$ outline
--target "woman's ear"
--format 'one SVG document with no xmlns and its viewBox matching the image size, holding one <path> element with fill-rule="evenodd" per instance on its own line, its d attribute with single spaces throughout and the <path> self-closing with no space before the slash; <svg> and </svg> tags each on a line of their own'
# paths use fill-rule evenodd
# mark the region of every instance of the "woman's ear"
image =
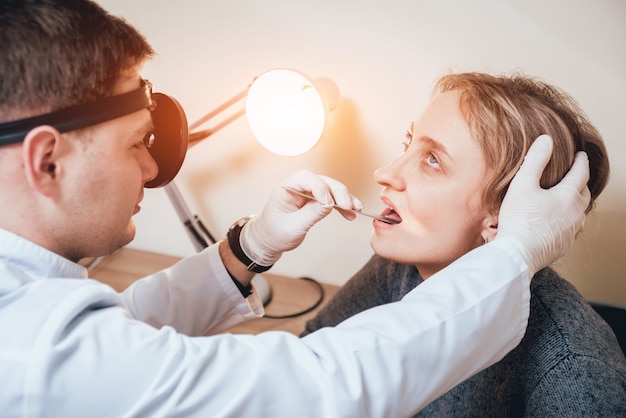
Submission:
<svg viewBox="0 0 626 418">
<path fill-rule="evenodd" d="M 485 243 L 492 241 L 496 237 L 498 229 L 498 214 L 493 215 L 489 214 L 485 218 L 483 226 L 483 230 L 481 231 L 481 235 L 485 241 Z"/>
<path fill-rule="evenodd" d="M 54 128 L 50 126 L 40 126 L 31 130 L 26 136 L 23 142 L 22 153 L 22 159 L 27 180 L 31 186 L 42 194 L 48 197 L 52 197 L 57 193 L 58 187 L 58 172 L 59 168 L 57 159 L 59 153 L 60 143 L 63 139 L 60 133 Z"/>
</svg>

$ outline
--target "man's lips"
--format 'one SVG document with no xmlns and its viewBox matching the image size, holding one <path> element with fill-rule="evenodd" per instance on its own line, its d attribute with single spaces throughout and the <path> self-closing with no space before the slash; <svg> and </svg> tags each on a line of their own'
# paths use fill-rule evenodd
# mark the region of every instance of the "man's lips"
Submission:
<svg viewBox="0 0 626 418">
<path fill-rule="evenodd" d="M 143 194 L 138 200 L 136 203 L 135 208 L 133 214 L 134 214 L 138 213 L 141 209 L 141 203 L 143 199 Z"/>
</svg>

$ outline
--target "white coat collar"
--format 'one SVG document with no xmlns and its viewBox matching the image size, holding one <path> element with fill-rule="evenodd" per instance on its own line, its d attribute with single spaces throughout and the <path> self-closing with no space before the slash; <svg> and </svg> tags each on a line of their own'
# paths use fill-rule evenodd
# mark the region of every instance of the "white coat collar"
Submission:
<svg viewBox="0 0 626 418">
<path fill-rule="evenodd" d="M 0 262 L 10 264 L 21 269 L 30 276 L 36 278 L 88 278 L 88 273 L 86 268 L 44 248 L 30 241 L 4 229 L 0 228 Z"/>
</svg>

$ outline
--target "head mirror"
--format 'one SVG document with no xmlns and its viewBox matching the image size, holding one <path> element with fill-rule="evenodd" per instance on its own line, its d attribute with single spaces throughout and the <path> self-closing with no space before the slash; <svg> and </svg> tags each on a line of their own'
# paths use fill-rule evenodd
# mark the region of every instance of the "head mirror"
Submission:
<svg viewBox="0 0 626 418">
<path fill-rule="evenodd" d="M 151 98 L 156 104 L 155 109 L 151 111 L 152 118 L 154 126 L 154 141 L 148 149 L 158 166 L 158 173 L 156 177 L 150 181 L 146 183 L 145 187 L 150 188 L 161 187 L 169 183 L 176 175 L 180 169 L 185 157 L 188 145 L 188 130 L 186 116 L 180 104 L 173 98 L 164 94 L 158 93 L 154 93 Z"/>
</svg>

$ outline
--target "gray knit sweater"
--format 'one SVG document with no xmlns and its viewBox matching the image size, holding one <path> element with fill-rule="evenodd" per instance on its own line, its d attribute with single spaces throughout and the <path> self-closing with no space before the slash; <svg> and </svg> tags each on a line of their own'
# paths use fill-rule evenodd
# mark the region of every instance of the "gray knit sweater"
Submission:
<svg viewBox="0 0 626 418">
<path fill-rule="evenodd" d="M 534 276 L 531 286 L 531 308 L 527 331 L 519 346 L 499 362 L 462 383 L 431 403 L 415 416 L 420 417 L 626 417 L 626 360 L 611 329 L 569 282 L 550 269 L 544 269 Z M 305 334 L 326 326 L 334 326 L 346 318 L 370 307 L 398 300 L 422 281 L 415 267 L 395 263 L 375 256 L 352 278 L 346 283 L 324 309 L 313 319 L 307 322 Z"/>
</svg>

